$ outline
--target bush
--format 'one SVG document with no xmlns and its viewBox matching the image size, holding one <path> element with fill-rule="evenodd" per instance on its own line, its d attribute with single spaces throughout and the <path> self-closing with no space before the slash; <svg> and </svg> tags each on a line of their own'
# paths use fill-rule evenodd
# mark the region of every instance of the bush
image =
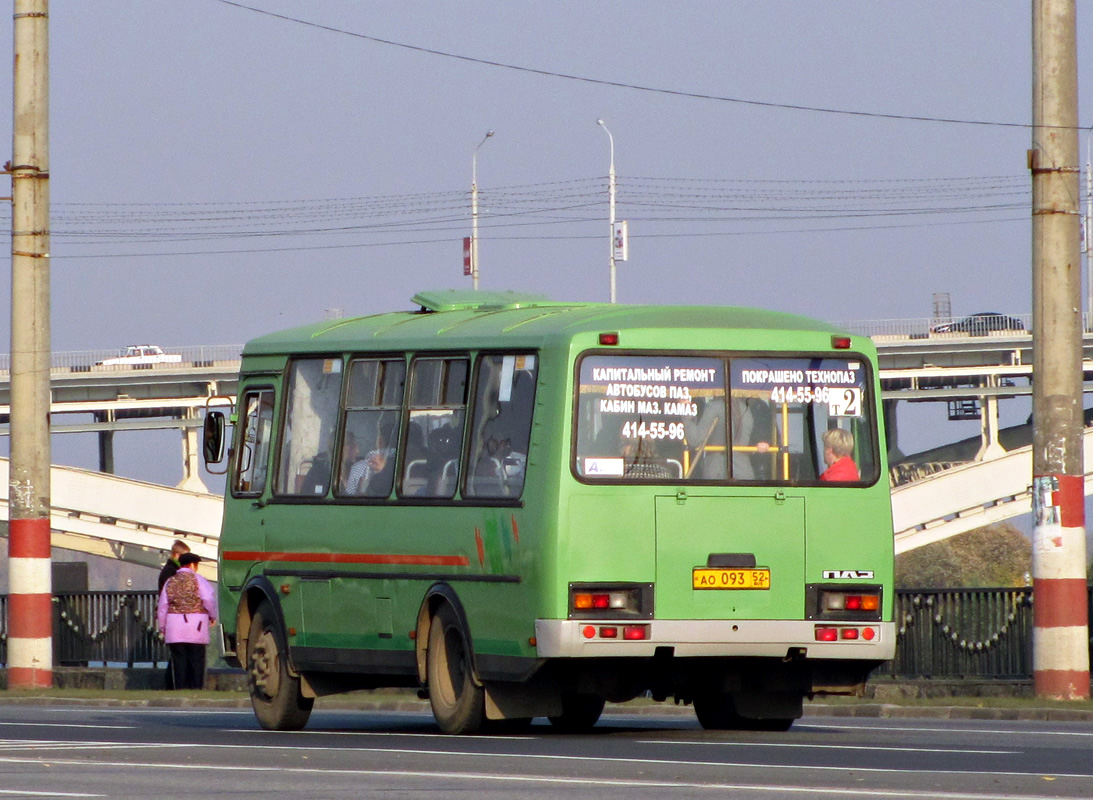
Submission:
<svg viewBox="0 0 1093 800">
<path fill-rule="evenodd" d="M 950 588 L 1011 587 L 1025 586 L 1030 580 L 1032 562 L 1031 541 L 1013 526 L 1008 523 L 998 523 L 971 531 L 898 555 L 896 561 L 895 579 L 897 588 L 945 589 Z"/>
</svg>

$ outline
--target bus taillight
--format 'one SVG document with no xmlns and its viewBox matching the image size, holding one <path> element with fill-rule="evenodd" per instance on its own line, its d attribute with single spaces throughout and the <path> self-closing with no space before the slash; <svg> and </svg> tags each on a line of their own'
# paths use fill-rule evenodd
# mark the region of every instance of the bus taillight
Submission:
<svg viewBox="0 0 1093 800">
<path fill-rule="evenodd" d="M 610 619 L 645 618 L 652 616 L 652 584 L 620 585 L 571 584 L 569 612 L 571 618 L 584 619 L 606 618 Z"/>
<path fill-rule="evenodd" d="M 850 592 L 844 591 L 823 591 L 821 600 L 823 612 L 839 611 L 855 611 L 878 612 L 880 608 L 880 594 Z"/>
</svg>

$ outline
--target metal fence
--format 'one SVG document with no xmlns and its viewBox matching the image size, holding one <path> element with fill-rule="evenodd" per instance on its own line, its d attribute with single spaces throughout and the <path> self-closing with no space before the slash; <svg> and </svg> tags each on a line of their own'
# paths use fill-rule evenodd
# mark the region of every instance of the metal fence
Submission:
<svg viewBox="0 0 1093 800">
<path fill-rule="evenodd" d="M 880 674 L 900 678 L 987 679 L 1031 679 L 1032 671 L 1033 596 L 1031 588 L 1007 589 L 901 590 L 896 592 L 895 613 L 897 644 L 895 659 L 880 669 Z M 93 592 L 57 594 L 54 598 L 54 663 L 59 666 L 108 665 L 124 666 L 167 662 L 169 652 L 155 630 L 156 591 L 138 592 Z M 0 594 L 0 665 L 6 665 L 8 597 Z M 1093 589 L 1087 598 L 1093 620 Z"/>
<path fill-rule="evenodd" d="M 56 666 L 131 666 L 164 663 L 168 660 L 168 649 L 155 628 L 156 592 L 100 592 L 59 593 L 53 596 L 53 659 Z M 7 665 L 8 597 L 0 595 L 0 664 Z"/>
</svg>

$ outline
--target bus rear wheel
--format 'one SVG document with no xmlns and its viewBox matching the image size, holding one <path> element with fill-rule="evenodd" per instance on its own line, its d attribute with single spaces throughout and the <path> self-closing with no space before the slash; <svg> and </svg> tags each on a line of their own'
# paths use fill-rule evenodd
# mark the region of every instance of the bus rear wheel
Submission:
<svg viewBox="0 0 1093 800">
<path fill-rule="evenodd" d="M 442 731 L 449 734 L 475 734 L 482 729 L 485 719 L 485 700 L 483 688 L 475 683 L 472 672 L 471 657 L 466 635 L 454 610 L 446 603 L 438 608 L 431 621 L 428 640 L 427 675 L 430 703 L 435 718 Z"/>
<path fill-rule="evenodd" d="M 252 706 L 256 717 L 263 728 L 269 730 L 300 730 L 306 725 L 314 703 L 313 699 L 302 697 L 299 678 L 289 675 L 285 640 L 271 605 L 264 601 L 259 606 L 252 619 L 247 646 L 247 666 Z"/>
<path fill-rule="evenodd" d="M 567 692 L 563 692 L 561 699 L 562 703 L 562 714 L 549 717 L 550 723 L 558 730 L 568 733 L 575 733 L 589 730 L 596 724 L 601 715 L 605 705 L 604 699 L 597 696 Z"/>
</svg>

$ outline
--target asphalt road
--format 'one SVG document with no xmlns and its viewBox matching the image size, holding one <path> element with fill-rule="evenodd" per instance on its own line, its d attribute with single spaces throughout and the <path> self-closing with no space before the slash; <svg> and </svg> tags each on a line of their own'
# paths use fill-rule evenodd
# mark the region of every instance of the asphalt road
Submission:
<svg viewBox="0 0 1093 800">
<path fill-rule="evenodd" d="M 787 733 L 703 731 L 691 715 L 605 716 L 590 735 L 559 735 L 544 723 L 517 735 L 458 737 L 440 735 L 428 714 L 317 709 L 306 730 L 295 734 L 260 731 L 249 710 L 45 706 L 0 704 L 0 800 L 15 798 L 297 798 L 601 798 L 615 800 L 731 797 L 735 800 L 802 798 L 913 798 L 920 800 L 1008 800 L 1012 798 L 1088 798 L 1093 796 L 1093 722 L 1047 722 L 805 717 Z"/>
</svg>

